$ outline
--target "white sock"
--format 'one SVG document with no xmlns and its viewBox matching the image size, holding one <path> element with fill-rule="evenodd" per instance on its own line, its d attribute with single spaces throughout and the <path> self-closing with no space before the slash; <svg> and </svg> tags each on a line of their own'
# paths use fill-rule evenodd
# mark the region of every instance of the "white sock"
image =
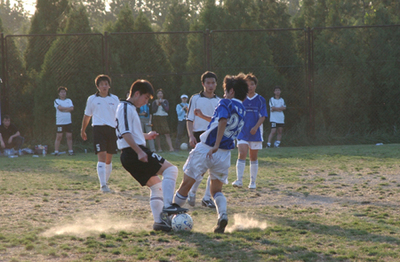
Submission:
<svg viewBox="0 0 400 262">
<path fill-rule="evenodd" d="M 187 198 L 187 196 L 183 196 L 176 191 L 176 193 L 174 199 L 174 203 L 178 204 L 181 208 L 185 203 Z"/>
<path fill-rule="evenodd" d="M 282 141 L 275 141 L 275 146 L 279 146 L 281 142 Z"/>
<path fill-rule="evenodd" d="M 203 199 L 208 200 L 212 199 L 211 198 L 210 187 L 211 177 L 209 176 L 207 180 L 206 187 L 206 188 Z"/>
<path fill-rule="evenodd" d="M 258 170 L 258 160 L 254 161 L 251 161 L 250 164 L 250 183 L 255 183 L 256 181 Z"/>
<path fill-rule="evenodd" d="M 217 209 L 218 215 L 218 219 L 222 213 L 227 213 L 227 202 L 226 198 L 222 192 L 217 192 L 214 196 L 214 201 Z"/>
<path fill-rule="evenodd" d="M 271 143 L 267 142 L 267 146 L 270 147 L 271 145 Z"/>
<path fill-rule="evenodd" d="M 163 195 L 161 182 L 156 184 L 150 187 L 150 205 L 152 212 L 154 221 L 157 223 L 160 223 L 161 221 L 160 215 L 163 209 Z"/>
<path fill-rule="evenodd" d="M 201 176 L 201 179 L 195 181 L 195 182 L 192 186 L 189 192 L 192 195 L 196 195 L 197 190 L 203 178 L 203 176 Z"/>
<path fill-rule="evenodd" d="M 176 182 L 176 181 L 178 174 L 178 168 L 175 166 L 170 166 L 164 170 L 162 174 L 163 178 L 162 183 L 162 187 L 164 202 L 164 206 L 167 207 L 171 206 L 173 200 Z"/>
<path fill-rule="evenodd" d="M 97 171 L 100 183 L 100 185 L 101 187 L 105 185 L 106 185 L 106 164 L 103 162 L 98 162 L 97 165 Z"/>
<path fill-rule="evenodd" d="M 236 169 L 237 179 L 238 181 L 242 182 L 244 172 L 246 164 L 246 160 L 238 159 L 236 165 Z"/>
<path fill-rule="evenodd" d="M 60 152 L 58 151 L 54 151 L 55 154 L 56 152 L 56 154 Z"/>
<path fill-rule="evenodd" d="M 73 150 L 69 150 L 69 153 L 73 153 Z M 57 152 L 58 152 L 58 151 L 57 150 Z"/>
<path fill-rule="evenodd" d="M 106 181 L 107 183 L 109 179 L 112 171 L 112 161 L 110 164 L 106 164 L 105 171 L 106 169 Z"/>
</svg>

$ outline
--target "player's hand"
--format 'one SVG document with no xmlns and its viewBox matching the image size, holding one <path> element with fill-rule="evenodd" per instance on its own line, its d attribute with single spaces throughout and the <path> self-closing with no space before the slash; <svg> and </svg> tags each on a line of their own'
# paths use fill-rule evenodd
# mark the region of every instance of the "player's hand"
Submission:
<svg viewBox="0 0 400 262">
<path fill-rule="evenodd" d="M 203 115 L 201 110 L 199 109 L 194 109 L 194 113 L 196 117 L 197 116 L 201 117 Z"/>
<path fill-rule="evenodd" d="M 189 143 L 192 148 L 194 148 L 195 147 L 197 142 L 195 137 L 192 135 L 189 137 Z"/>
<path fill-rule="evenodd" d="M 151 131 L 147 134 L 147 138 L 145 139 L 150 140 L 152 140 L 156 138 L 156 137 L 160 134 L 155 131 Z"/>
<path fill-rule="evenodd" d="M 250 130 L 251 135 L 255 135 L 257 131 L 258 128 L 254 127 Z"/>
<path fill-rule="evenodd" d="M 85 131 L 81 131 L 81 137 L 85 142 L 87 139 L 87 135 Z"/>
<path fill-rule="evenodd" d="M 2 142 L 0 143 L 1 147 L 1 148 L 5 148 L 5 146 L 4 142 Z"/>
<path fill-rule="evenodd" d="M 148 162 L 148 156 L 143 150 L 139 150 L 141 151 L 138 155 L 138 157 L 139 161 L 144 162 Z"/>
<path fill-rule="evenodd" d="M 207 158 L 212 159 L 212 157 L 213 153 L 217 152 L 218 148 L 218 147 L 213 146 L 215 147 L 211 148 L 207 154 Z"/>
</svg>

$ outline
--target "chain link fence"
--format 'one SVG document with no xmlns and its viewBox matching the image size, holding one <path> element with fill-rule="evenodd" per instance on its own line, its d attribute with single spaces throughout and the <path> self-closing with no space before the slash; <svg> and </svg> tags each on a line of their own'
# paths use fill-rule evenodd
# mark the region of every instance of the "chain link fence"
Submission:
<svg viewBox="0 0 400 262">
<path fill-rule="evenodd" d="M 217 95 L 223 96 L 222 83 L 224 75 L 253 72 L 259 81 L 256 91 L 268 101 L 273 95 L 273 88 L 279 85 L 282 89 L 282 95 L 287 105 L 284 144 L 289 145 L 351 143 L 362 143 L 379 138 L 384 142 L 397 142 L 399 121 L 398 110 L 399 85 L 400 26 L 256 30 L 225 30 L 186 32 L 157 32 L 56 35 L 10 35 L 2 38 L 2 78 L 4 82 L 1 90 L 2 114 L 11 114 L 17 125 L 22 126 L 28 141 L 39 138 L 53 140 L 55 125 L 55 111 L 52 104 L 57 95 L 56 90 L 58 86 L 68 86 L 68 96 L 74 101 L 73 122 L 74 138 L 79 139 L 79 129 L 87 97 L 96 91 L 93 80 L 100 73 L 110 74 L 112 81 L 112 92 L 123 100 L 133 81 L 140 78 L 150 80 L 156 90 L 162 87 L 170 104 L 169 121 L 171 132 L 175 134 L 177 122 L 175 107 L 180 101 L 180 95 L 184 93 L 190 96 L 202 90 L 200 76 L 208 69 L 218 74 Z M 27 55 L 31 47 L 35 47 L 36 60 Z M 269 130 L 269 120 L 264 125 L 267 137 Z"/>
</svg>

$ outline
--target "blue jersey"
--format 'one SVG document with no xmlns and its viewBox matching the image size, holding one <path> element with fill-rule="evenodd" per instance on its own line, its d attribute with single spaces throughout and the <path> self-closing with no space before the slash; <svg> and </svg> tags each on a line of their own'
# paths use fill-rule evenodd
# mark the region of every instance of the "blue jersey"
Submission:
<svg viewBox="0 0 400 262">
<path fill-rule="evenodd" d="M 262 125 L 258 128 L 257 132 L 253 135 L 249 132 L 256 124 L 261 117 L 268 117 L 266 105 L 266 101 L 261 95 L 256 94 L 251 98 L 247 97 L 243 102 L 243 106 L 245 107 L 246 112 L 246 116 L 245 120 L 244 125 L 241 132 L 238 137 L 239 140 L 252 141 L 263 141 L 262 134 Z"/>
<path fill-rule="evenodd" d="M 233 149 L 235 145 L 234 142 L 241 130 L 244 124 L 245 109 L 241 101 L 237 99 L 233 98 L 234 99 L 223 99 L 219 101 L 219 103 L 215 109 L 212 119 L 208 126 L 206 131 L 199 137 L 201 141 L 209 146 L 214 147 L 217 135 L 218 125 L 220 119 L 223 118 L 227 119 L 227 123 L 226 128 L 219 147 L 221 149 L 230 150 L 228 149 Z"/>
</svg>

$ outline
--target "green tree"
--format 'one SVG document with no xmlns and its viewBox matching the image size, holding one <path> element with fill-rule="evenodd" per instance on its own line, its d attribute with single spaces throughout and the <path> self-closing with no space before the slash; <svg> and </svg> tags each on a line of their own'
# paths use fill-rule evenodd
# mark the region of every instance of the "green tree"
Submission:
<svg viewBox="0 0 400 262">
<path fill-rule="evenodd" d="M 29 21 L 27 13 L 24 9 L 23 3 L 22 0 L 18 0 L 11 6 L 10 0 L 5 0 L 7 1 L 2 1 L 0 5 L 0 17 L 3 21 L 4 27 L 7 31 L 13 34 L 20 34 L 24 33 L 24 28 L 28 25 Z"/>
</svg>

